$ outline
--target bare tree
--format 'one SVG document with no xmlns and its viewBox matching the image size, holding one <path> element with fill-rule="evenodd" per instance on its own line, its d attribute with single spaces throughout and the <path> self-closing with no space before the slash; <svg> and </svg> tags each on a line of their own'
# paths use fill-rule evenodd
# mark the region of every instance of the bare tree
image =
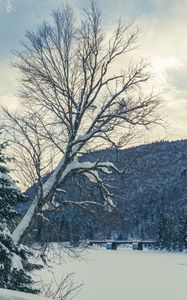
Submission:
<svg viewBox="0 0 187 300">
<path fill-rule="evenodd" d="M 100 176 L 100 173 L 108 174 L 113 171 L 120 172 L 112 163 L 99 161 L 91 162 L 85 162 L 81 160 L 82 154 L 97 147 L 116 146 L 122 146 L 130 136 L 129 132 L 138 125 L 148 127 L 159 120 L 155 113 L 158 103 L 158 97 L 152 93 L 148 94 L 143 92 L 148 90 L 147 85 L 149 79 L 148 66 L 142 59 L 137 63 L 128 62 L 129 53 L 135 49 L 138 36 L 138 29 L 131 26 L 125 26 L 119 21 L 112 35 L 107 40 L 102 28 L 101 13 L 93 1 L 88 8 L 84 10 L 81 21 L 76 21 L 72 7 L 64 6 L 62 10 L 53 11 L 53 25 L 44 22 L 37 32 L 27 32 L 26 39 L 22 44 L 23 51 L 14 52 L 17 58 L 14 64 L 21 73 L 21 110 L 14 114 L 5 109 L 7 136 L 11 141 L 18 158 L 19 169 L 28 183 L 35 182 L 36 194 L 29 209 L 13 233 L 13 238 L 16 243 L 20 243 L 32 225 L 37 215 L 42 214 L 44 210 L 62 209 L 67 205 L 76 204 L 88 208 L 94 204 L 113 206 L 112 197 Z M 98 203 L 91 200 L 85 201 L 63 201 L 59 204 L 55 203 L 55 194 L 61 190 L 66 179 L 74 174 L 81 174 L 97 185 L 103 195 L 103 203 Z M 118 60 L 126 69 L 116 74 L 113 68 Z M 51 171 L 48 181 L 43 182 L 43 176 Z"/>
<path fill-rule="evenodd" d="M 48 283 L 47 283 L 41 279 L 40 284 L 39 282 L 41 293 L 44 297 L 47 297 L 51 299 L 62 300 L 71 300 L 75 298 L 75 297 L 79 292 L 82 286 L 82 284 L 75 284 L 73 278 L 74 273 L 67 274 L 60 279 L 60 281 L 56 279 L 55 275 L 52 272 L 52 280 Z"/>
</svg>

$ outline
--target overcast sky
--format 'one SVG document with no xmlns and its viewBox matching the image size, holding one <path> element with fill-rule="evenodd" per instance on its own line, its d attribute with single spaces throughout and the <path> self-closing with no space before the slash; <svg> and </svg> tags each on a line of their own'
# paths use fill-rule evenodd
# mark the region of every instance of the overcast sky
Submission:
<svg viewBox="0 0 187 300">
<path fill-rule="evenodd" d="M 146 133 L 145 142 L 164 138 L 169 140 L 187 138 L 187 33 L 187 0 L 99 0 L 98 3 L 103 12 L 104 22 L 107 29 L 111 28 L 119 16 L 127 23 L 137 23 L 141 29 L 141 34 L 139 42 L 140 47 L 137 51 L 136 55 L 140 57 L 147 57 L 151 63 L 155 75 L 154 88 L 165 91 L 163 98 L 163 112 L 167 126 L 167 131 L 157 127 L 153 132 Z M 23 39 L 26 31 L 34 29 L 40 24 L 43 19 L 50 19 L 52 10 L 60 6 L 62 2 L 61 0 L 0 0 L 0 105 L 5 104 L 14 110 L 16 106 L 16 92 L 17 88 L 16 77 L 16 71 L 10 67 L 11 56 L 11 50 L 19 48 L 19 41 Z M 76 8 L 80 8 L 88 4 L 88 0 L 72 0 L 68 1 Z"/>
</svg>

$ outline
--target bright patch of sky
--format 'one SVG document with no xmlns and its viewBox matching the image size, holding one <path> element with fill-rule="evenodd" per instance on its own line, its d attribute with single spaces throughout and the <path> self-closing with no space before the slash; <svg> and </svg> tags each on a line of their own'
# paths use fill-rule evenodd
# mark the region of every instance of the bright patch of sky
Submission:
<svg viewBox="0 0 187 300">
<path fill-rule="evenodd" d="M 163 105 L 163 109 L 167 126 L 167 132 L 158 128 L 153 131 L 146 141 L 163 138 L 170 139 L 174 139 L 187 138 L 187 87 L 186 83 L 187 71 L 187 36 L 186 32 L 187 22 L 187 2 L 184 0 L 134 0 L 130 1 L 124 0 L 100 0 L 98 2 L 103 14 L 104 22 L 106 29 L 110 31 L 114 23 L 119 17 L 126 23 L 136 23 L 141 29 L 141 33 L 139 41 L 140 46 L 136 52 L 137 56 L 147 57 L 153 67 L 154 75 L 154 87 L 159 90 L 165 90 Z M 16 106 L 16 94 L 17 86 L 16 79 L 17 75 L 15 70 L 10 67 L 10 62 L 12 57 L 11 50 L 19 48 L 19 41 L 24 39 L 25 30 L 35 30 L 42 20 L 50 20 L 52 10 L 59 7 L 63 2 L 59 0 L 0 0 L 0 104 L 5 104 L 14 109 Z M 77 11 L 89 3 L 89 0 L 68 0 Z"/>
</svg>

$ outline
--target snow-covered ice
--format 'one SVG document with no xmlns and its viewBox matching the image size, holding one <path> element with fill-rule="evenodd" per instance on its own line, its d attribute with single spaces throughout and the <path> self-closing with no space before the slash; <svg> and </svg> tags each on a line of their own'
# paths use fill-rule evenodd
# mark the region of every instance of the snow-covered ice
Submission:
<svg viewBox="0 0 187 300">
<path fill-rule="evenodd" d="M 107 250 L 100 248 L 86 250 L 87 251 L 85 260 L 73 260 L 60 265 L 56 265 L 54 271 L 56 278 L 61 278 L 64 273 L 72 272 L 75 273 L 75 281 L 84 284 L 80 292 L 74 300 L 161 300 L 187 300 L 187 254 L 183 253 L 174 253 L 147 251 L 133 251 L 129 249 L 118 249 L 117 251 Z M 46 269 L 39 272 L 41 277 L 49 280 L 50 273 Z"/>
</svg>

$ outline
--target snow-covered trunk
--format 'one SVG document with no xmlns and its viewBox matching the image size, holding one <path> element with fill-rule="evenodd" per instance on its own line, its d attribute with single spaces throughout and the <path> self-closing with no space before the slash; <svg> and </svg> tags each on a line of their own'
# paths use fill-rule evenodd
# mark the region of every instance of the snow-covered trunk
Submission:
<svg viewBox="0 0 187 300">
<path fill-rule="evenodd" d="M 13 239 L 16 244 L 20 243 L 23 237 L 27 231 L 31 226 L 37 214 L 41 202 L 45 202 L 45 199 L 48 199 L 50 195 L 54 194 L 55 190 L 55 187 L 63 176 L 63 172 L 64 172 L 68 163 L 65 159 L 66 158 L 62 158 L 61 160 L 54 171 L 49 178 L 43 185 L 43 193 L 42 198 L 40 197 L 35 196 L 28 210 L 12 234 Z"/>
<path fill-rule="evenodd" d="M 56 168 L 46 182 L 43 184 L 42 195 L 41 197 L 35 196 L 28 210 L 12 234 L 13 241 L 17 244 L 19 244 L 20 243 L 27 232 L 31 227 L 38 213 L 44 205 L 50 201 L 54 195 L 57 188 L 60 182 L 62 183 L 66 176 L 70 173 L 72 169 L 76 168 L 76 164 L 74 160 L 76 156 L 76 151 L 72 151 L 72 145 L 71 141 L 67 147 L 67 148 L 66 152 L 58 164 Z"/>
<path fill-rule="evenodd" d="M 36 210 L 37 212 L 37 208 L 39 200 L 35 195 L 35 197 L 33 201 L 32 201 L 31 205 L 25 215 L 17 226 L 12 234 L 12 238 L 15 243 L 18 244 L 20 242 L 23 235 L 25 231 L 29 228 L 33 218 L 35 215 Z"/>
</svg>

